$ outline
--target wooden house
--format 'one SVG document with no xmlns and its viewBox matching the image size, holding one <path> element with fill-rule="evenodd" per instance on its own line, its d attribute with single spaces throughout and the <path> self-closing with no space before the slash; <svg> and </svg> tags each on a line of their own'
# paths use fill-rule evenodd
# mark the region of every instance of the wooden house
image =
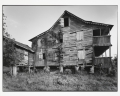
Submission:
<svg viewBox="0 0 120 96">
<path fill-rule="evenodd" d="M 16 61 L 16 63 L 14 67 L 13 65 L 13 70 L 12 71 L 14 72 L 12 73 L 16 75 L 19 68 L 20 69 L 33 67 L 33 56 L 34 52 L 28 45 L 24 44 L 21 43 L 11 39 L 7 37 L 3 36 L 3 42 L 6 42 L 6 40 L 10 40 L 8 41 L 12 40 L 14 42 L 15 48 L 16 52 L 15 50 L 17 56 Z"/>
<path fill-rule="evenodd" d="M 32 48 L 35 52 L 34 57 L 34 67 L 40 67 L 49 66 L 47 67 L 56 66 L 61 67 L 63 70 L 63 67 L 72 66 L 76 67 L 85 66 L 83 67 L 89 66 L 93 69 L 98 66 L 100 65 L 103 68 L 110 68 L 111 64 L 111 48 L 112 44 L 111 43 L 111 39 L 110 30 L 112 29 L 113 25 L 100 23 L 96 22 L 88 21 L 84 20 L 65 10 L 63 14 L 60 17 L 54 24 L 51 28 L 44 32 L 36 36 L 29 40 L 30 41 L 32 42 Z M 56 52 L 56 51 L 59 46 L 62 48 L 62 59 L 60 63 L 57 62 L 59 58 L 57 57 Z M 110 55 L 106 54 L 106 50 L 108 50 L 109 48 L 109 54 Z M 103 53 L 105 53 L 105 55 L 103 58 Z M 46 44 L 45 42 L 46 40 Z"/>
</svg>

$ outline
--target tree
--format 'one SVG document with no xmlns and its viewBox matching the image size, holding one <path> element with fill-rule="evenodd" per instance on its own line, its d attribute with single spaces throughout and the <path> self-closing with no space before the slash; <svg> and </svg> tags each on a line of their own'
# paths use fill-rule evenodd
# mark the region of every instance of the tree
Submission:
<svg viewBox="0 0 120 96">
<path fill-rule="evenodd" d="M 8 66 L 6 67 L 13 66 L 16 62 L 16 57 L 15 52 L 16 54 L 15 48 L 15 44 L 13 40 L 5 37 L 3 39 L 3 66 Z"/>
<path fill-rule="evenodd" d="M 7 31 L 6 18 L 7 18 L 3 13 L 3 66 L 13 66 L 16 62 L 16 56 L 15 43 L 15 39 L 13 38 L 14 39 L 9 38 L 11 37 L 9 33 Z"/>
</svg>

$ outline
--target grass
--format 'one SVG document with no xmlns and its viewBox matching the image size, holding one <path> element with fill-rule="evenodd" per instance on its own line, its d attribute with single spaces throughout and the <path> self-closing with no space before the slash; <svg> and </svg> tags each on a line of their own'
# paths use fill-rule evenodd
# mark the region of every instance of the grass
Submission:
<svg viewBox="0 0 120 96">
<path fill-rule="evenodd" d="M 86 73 L 85 72 L 76 74 L 61 74 L 57 72 L 43 73 L 45 72 L 41 71 L 37 73 L 30 73 L 32 74 L 26 73 L 19 73 L 16 77 L 8 75 L 4 73 L 3 76 L 3 91 L 117 91 L 117 78 L 115 77 L 110 77 L 102 76 L 94 74 L 95 75 Z"/>
</svg>

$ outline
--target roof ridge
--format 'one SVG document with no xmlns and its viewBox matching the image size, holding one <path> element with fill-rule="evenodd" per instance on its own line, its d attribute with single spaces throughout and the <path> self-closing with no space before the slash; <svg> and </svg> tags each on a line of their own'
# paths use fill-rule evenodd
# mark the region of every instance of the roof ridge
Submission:
<svg viewBox="0 0 120 96">
<path fill-rule="evenodd" d="M 101 23 L 96 22 L 88 21 L 81 18 L 66 10 L 63 12 L 63 13 L 53 25 L 53 26 L 46 31 L 41 33 L 38 35 L 34 37 L 29 40 L 30 41 L 35 38 L 40 36 L 41 35 L 45 34 L 46 33 L 51 30 L 61 17 L 66 13 L 68 13 L 70 15 L 75 16 L 73 17 L 77 18 L 87 24 L 93 24 L 103 26 L 109 26 L 110 28 L 110 30 L 113 26 L 114 25 Z"/>
</svg>

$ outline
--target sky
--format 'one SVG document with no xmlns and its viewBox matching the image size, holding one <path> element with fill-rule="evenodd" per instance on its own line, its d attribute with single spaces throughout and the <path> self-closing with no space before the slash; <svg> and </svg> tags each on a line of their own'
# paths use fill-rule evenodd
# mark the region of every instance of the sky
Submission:
<svg viewBox="0 0 120 96">
<path fill-rule="evenodd" d="M 29 40 L 35 36 L 49 29 L 57 20 L 63 13 L 66 10 L 81 18 L 85 20 L 102 23 L 110 24 L 114 25 L 111 31 L 110 30 L 111 38 L 111 43 L 112 45 L 111 50 L 111 54 L 113 57 L 116 53 L 117 55 L 117 18 L 118 10 L 117 6 L 113 5 L 114 6 L 106 6 L 108 5 L 102 6 L 98 5 L 96 6 L 92 6 L 88 5 L 84 6 L 80 5 L 81 6 L 3 6 L 3 11 L 5 15 L 6 17 L 7 15 L 6 25 L 7 23 L 7 30 L 10 35 L 17 41 L 30 46 L 31 48 L 31 42 L 27 40 Z M 108 50 L 107 53 L 108 55 Z"/>
</svg>

